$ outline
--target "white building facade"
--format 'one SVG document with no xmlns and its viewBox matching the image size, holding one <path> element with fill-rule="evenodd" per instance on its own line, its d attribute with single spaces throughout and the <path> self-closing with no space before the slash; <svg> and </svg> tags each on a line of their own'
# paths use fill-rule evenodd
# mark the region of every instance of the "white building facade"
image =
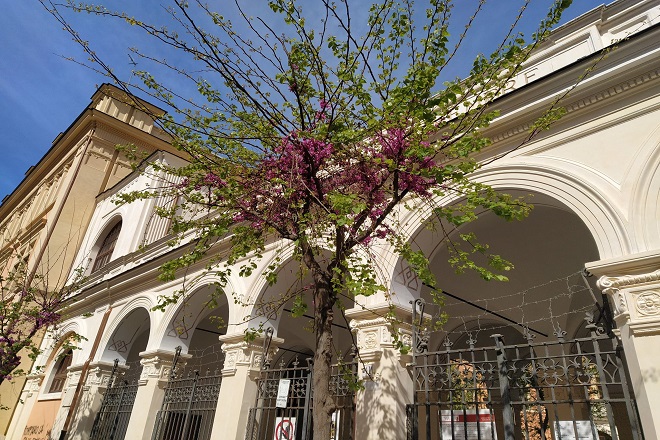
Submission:
<svg viewBox="0 0 660 440">
<path fill-rule="evenodd" d="M 432 292 L 384 248 L 381 257 L 392 287 L 388 293 L 357 299 L 335 323 L 338 371 L 333 381 L 337 403 L 335 439 L 450 438 L 476 428 L 482 438 L 660 438 L 660 261 L 660 0 L 622 0 L 594 10 L 558 28 L 496 104 L 502 114 L 485 133 L 494 141 L 478 158 L 485 164 L 473 177 L 507 193 L 530 195 L 535 208 L 528 219 L 512 225 L 486 213 L 469 229 L 516 265 L 508 283 L 488 283 L 470 275 L 455 275 L 447 263 L 448 251 L 440 235 L 423 226 L 429 219 L 418 213 L 400 213 L 415 246 L 425 251 L 445 296 L 446 322 L 437 333 L 418 325 L 422 299 L 428 302 Z M 168 284 L 157 280 L 160 265 L 185 251 L 186 246 L 170 247 L 168 221 L 153 215 L 155 205 L 170 202 L 157 199 L 118 205 L 112 202 L 116 194 L 159 185 L 159 176 L 137 171 L 97 197 L 97 204 L 74 266 L 86 268 L 89 279 L 49 347 L 37 364 L 47 366 L 43 375 L 28 380 L 7 439 L 68 438 L 239 439 L 306 438 L 310 400 L 306 362 L 315 345 L 308 318 L 269 314 L 260 300 L 275 297 L 294 282 L 295 261 L 283 261 L 278 283 L 270 287 L 260 274 L 273 262 L 281 243 L 274 243 L 250 278 L 232 275 L 222 295 L 216 295 L 217 278 L 200 263 Z M 531 123 L 559 97 L 568 114 L 539 137 L 525 143 Z M 397 331 L 414 346 L 410 355 L 396 351 L 388 322 L 380 316 L 392 306 L 405 324 Z M 59 354 L 57 345 L 73 332 L 86 337 L 79 350 Z M 245 331 L 256 324 L 253 317 L 272 329 L 272 336 L 245 342 Z M 354 392 L 343 381 L 342 368 L 354 368 L 365 384 Z M 291 380 L 286 407 L 278 409 L 275 400 L 280 379 Z M 160 296 L 173 294 L 185 286 L 191 294 L 156 311 Z M 175 166 L 184 162 L 171 153 L 157 152 L 149 159 Z M 50 404 L 52 414 L 40 424 L 38 415 Z M 497 367 L 511 361 L 507 370 L 520 373 L 498 374 Z M 433 306 L 427 305 L 421 316 L 433 319 Z M 50 392 L 54 380 L 64 380 L 60 391 Z M 591 323 L 582 320 L 586 312 L 593 314 Z M 593 70 L 575 85 L 587 69 Z M 359 357 L 350 351 L 355 343 Z"/>
</svg>

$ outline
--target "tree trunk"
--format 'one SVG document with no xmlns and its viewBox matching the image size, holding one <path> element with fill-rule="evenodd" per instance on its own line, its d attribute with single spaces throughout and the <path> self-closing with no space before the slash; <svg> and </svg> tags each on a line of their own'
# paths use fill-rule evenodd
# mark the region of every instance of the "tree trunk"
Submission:
<svg viewBox="0 0 660 440">
<path fill-rule="evenodd" d="M 312 412 L 313 418 L 313 440 L 330 440 L 331 416 L 335 408 L 334 399 L 329 390 L 329 385 L 331 373 L 331 364 L 333 352 L 332 347 L 333 298 L 332 289 L 325 281 L 316 284 L 314 291 L 315 327 L 316 343 L 312 373 L 313 401 L 313 408 Z"/>
</svg>

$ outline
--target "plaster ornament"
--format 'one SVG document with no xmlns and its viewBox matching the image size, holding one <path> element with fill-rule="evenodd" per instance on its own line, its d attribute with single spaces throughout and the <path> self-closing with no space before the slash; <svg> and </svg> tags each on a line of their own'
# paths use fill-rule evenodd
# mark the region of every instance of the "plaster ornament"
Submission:
<svg viewBox="0 0 660 440">
<path fill-rule="evenodd" d="M 640 315 L 647 316 L 656 315 L 660 314 L 660 293 L 653 291 L 646 291 L 638 295 L 635 302 L 636 308 Z"/>
</svg>

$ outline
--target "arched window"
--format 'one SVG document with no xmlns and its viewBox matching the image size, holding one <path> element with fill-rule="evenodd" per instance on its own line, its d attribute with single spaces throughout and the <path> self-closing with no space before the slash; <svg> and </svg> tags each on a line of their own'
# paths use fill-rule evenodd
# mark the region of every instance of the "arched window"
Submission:
<svg viewBox="0 0 660 440">
<path fill-rule="evenodd" d="M 67 376 L 67 370 L 70 366 L 72 362 L 72 350 L 70 350 L 58 361 L 53 378 L 48 389 L 48 393 L 57 393 L 61 392 L 64 386 Z"/>
<path fill-rule="evenodd" d="M 103 267 L 111 261 L 112 255 L 122 226 L 122 222 L 120 221 L 109 231 L 104 240 L 97 254 L 92 270 L 94 272 Z"/>
</svg>

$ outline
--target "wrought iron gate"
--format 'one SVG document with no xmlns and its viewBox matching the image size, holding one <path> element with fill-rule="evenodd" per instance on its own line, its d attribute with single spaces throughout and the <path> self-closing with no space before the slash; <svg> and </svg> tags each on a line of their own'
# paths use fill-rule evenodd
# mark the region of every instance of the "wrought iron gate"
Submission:
<svg viewBox="0 0 660 440">
<path fill-rule="evenodd" d="M 465 347 L 455 347 L 447 339 L 440 350 L 429 351 L 429 337 L 434 326 L 432 313 L 424 313 L 424 300 L 416 300 L 413 312 L 413 363 L 414 403 L 407 408 L 409 440 L 463 439 L 502 440 L 525 439 L 529 440 L 618 439 L 643 440 L 636 406 L 628 381 L 622 347 L 617 337 L 596 324 L 590 314 L 587 318 L 588 337 L 566 340 L 564 331 L 556 328 L 554 341 L 535 342 L 533 332 L 525 331 L 525 344 L 506 345 L 501 335 L 494 334 L 492 347 L 475 347 L 475 339 L 470 336 Z"/>
<path fill-rule="evenodd" d="M 118 361 L 116 358 L 111 374 L 108 385 L 103 397 L 100 409 L 95 418 L 93 426 L 90 434 L 90 440 L 124 440 L 138 388 L 138 380 L 140 376 L 142 368 L 138 361 L 129 365 L 125 373 L 119 372 Z"/>
<path fill-rule="evenodd" d="M 152 438 L 154 440 L 206 440 L 210 439 L 222 378 L 221 371 L 223 363 L 223 358 L 219 343 L 199 353 L 188 353 L 193 355 L 186 365 L 182 366 L 180 362 L 181 347 L 177 347 L 169 379 L 166 386 L 164 400 L 160 411 L 158 412 Z"/>
<path fill-rule="evenodd" d="M 307 359 L 304 363 L 300 362 L 297 356 L 288 366 L 283 359 L 276 368 L 271 368 L 267 359 L 262 366 L 261 376 L 258 380 L 258 388 L 255 406 L 250 409 L 246 434 L 246 440 L 270 440 L 274 438 L 286 440 L 312 440 L 312 414 L 313 400 L 311 359 Z M 357 362 L 352 359 L 346 362 L 341 359 L 337 364 L 333 365 L 329 388 L 335 400 L 336 409 L 332 417 L 331 440 L 354 440 L 355 398 L 351 382 L 357 373 Z M 278 403 L 278 391 L 283 382 L 288 384 L 285 402 Z M 264 360 L 268 350 L 265 343 Z"/>
</svg>

